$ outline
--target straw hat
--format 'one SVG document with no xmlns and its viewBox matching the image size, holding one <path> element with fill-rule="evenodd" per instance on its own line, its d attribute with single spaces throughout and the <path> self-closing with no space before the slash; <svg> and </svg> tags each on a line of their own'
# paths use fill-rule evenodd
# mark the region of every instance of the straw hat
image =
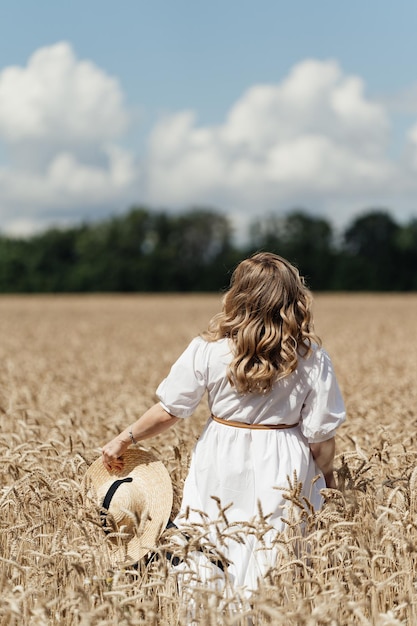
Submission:
<svg viewBox="0 0 417 626">
<path fill-rule="evenodd" d="M 101 457 L 94 461 L 87 471 L 84 478 L 88 500 L 100 508 L 100 517 L 111 548 L 111 558 L 114 565 L 127 565 L 137 561 L 154 548 L 160 535 L 166 526 L 171 512 L 173 499 L 172 485 L 169 473 L 161 461 L 148 450 L 137 448 L 129 448 L 123 455 L 124 466 L 122 470 L 109 472 L 103 464 Z"/>
</svg>

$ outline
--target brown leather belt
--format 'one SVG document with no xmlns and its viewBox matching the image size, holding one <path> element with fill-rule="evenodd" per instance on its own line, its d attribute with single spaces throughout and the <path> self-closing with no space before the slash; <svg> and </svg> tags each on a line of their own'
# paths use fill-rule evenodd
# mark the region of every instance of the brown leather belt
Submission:
<svg viewBox="0 0 417 626">
<path fill-rule="evenodd" d="M 289 425 L 285 424 L 273 424 L 269 425 L 263 424 L 250 424 L 242 422 L 232 420 L 228 420 L 217 417 L 212 414 L 211 417 L 217 423 L 229 426 L 246 429 L 266 430 L 285 429 L 290 429 L 298 426 L 298 422 L 294 424 Z"/>
</svg>

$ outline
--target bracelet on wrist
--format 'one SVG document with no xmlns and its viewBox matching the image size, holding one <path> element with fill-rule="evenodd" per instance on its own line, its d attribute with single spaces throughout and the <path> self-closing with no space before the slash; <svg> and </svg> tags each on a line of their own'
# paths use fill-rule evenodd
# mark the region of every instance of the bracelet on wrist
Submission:
<svg viewBox="0 0 417 626">
<path fill-rule="evenodd" d="M 137 442 L 134 437 L 132 432 L 132 428 L 130 428 L 128 432 L 130 439 L 130 440 L 132 444 L 136 444 Z"/>
</svg>

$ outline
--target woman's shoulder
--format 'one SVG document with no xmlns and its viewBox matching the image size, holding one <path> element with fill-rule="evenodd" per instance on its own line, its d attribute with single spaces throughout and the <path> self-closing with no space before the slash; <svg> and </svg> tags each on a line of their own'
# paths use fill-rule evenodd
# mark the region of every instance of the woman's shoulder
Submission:
<svg viewBox="0 0 417 626">
<path fill-rule="evenodd" d="M 196 351 L 211 351 L 224 350 L 225 346 L 228 351 L 229 349 L 228 338 L 223 338 L 213 341 L 208 340 L 202 335 L 198 335 L 191 340 L 189 344 L 188 349 Z"/>
<path fill-rule="evenodd" d="M 203 333 L 199 335 L 195 336 L 191 341 L 192 344 L 208 346 L 215 346 L 228 345 L 228 341 L 229 341 L 227 337 L 219 338 L 221 339 L 212 340 L 208 338 L 205 337 Z"/>
<path fill-rule="evenodd" d="M 200 356 L 207 361 L 219 360 L 220 361 L 230 361 L 231 354 L 231 350 L 228 338 L 223 338 L 216 340 L 207 339 L 203 336 L 199 335 L 192 340 L 189 347 L 194 353 L 196 357 Z"/>
</svg>

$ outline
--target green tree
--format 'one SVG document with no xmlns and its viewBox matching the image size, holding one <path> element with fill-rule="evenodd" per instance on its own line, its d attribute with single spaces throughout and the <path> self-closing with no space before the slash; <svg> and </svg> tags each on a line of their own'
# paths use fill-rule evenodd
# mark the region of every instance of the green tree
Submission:
<svg viewBox="0 0 417 626">
<path fill-rule="evenodd" d="M 154 290 L 171 291 L 206 291 L 217 290 L 225 284 L 225 269 L 233 265 L 236 258 L 236 253 L 232 243 L 232 231 L 227 218 L 210 209 L 196 208 L 187 212 L 169 217 L 165 214 L 160 214 L 155 217 L 153 224 L 154 228 L 150 233 L 150 250 L 149 260 L 153 282 Z"/>
<path fill-rule="evenodd" d="M 33 292 L 59 292 L 72 291 L 71 276 L 73 267 L 77 260 L 75 246 L 78 229 L 61 229 L 53 228 L 31 238 L 27 245 L 25 262 L 27 275 L 27 290 Z"/>
<path fill-rule="evenodd" d="M 30 255 L 30 242 L 23 239 L 13 239 L 2 236 L 0 238 L 0 292 L 5 293 L 30 291 L 30 282 L 28 278 L 28 259 Z"/>
<path fill-rule="evenodd" d="M 252 225 L 250 233 L 250 241 L 252 250 L 267 250 L 281 255 L 297 265 L 301 273 L 306 277 L 309 284 L 314 290 L 323 290 L 331 288 L 335 280 L 335 263 L 336 253 L 333 247 L 333 231 L 329 222 L 324 218 L 312 216 L 301 210 L 296 210 L 283 217 L 275 216 L 270 216 L 263 220 L 259 220 Z"/>
<path fill-rule="evenodd" d="M 396 290 L 403 288 L 400 275 L 398 273 L 398 249 L 397 242 L 399 227 L 386 210 L 372 210 L 358 217 L 346 230 L 344 234 L 344 254 L 340 269 L 342 283 L 349 289 L 377 291 Z"/>
<path fill-rule="evenodd" d="M 0 292 L 119 292 L 165 292 L 215 291 L 227 287 L 231 271 L 241 259 L 258 250 L 269 250 L 285 257 L 296 264 L 313 290 L 417 290 L 417 218 L 402 226 L 396 223 L 386 210 L 372 210 L 358 217 L 344 231 L 342 245 L 335 246 L 332 227 L 326 219 L 298 210 L 283 216 L 272 215 L 259 218 L 250 225 L 248 244 L 237 247 L 233 242 L 233 232 L 227 217 L 209 208 L 196 208 L 180 213 L 154 212 L 142 207 L 133 207 L 129 212 L 97 222 L 64 229 L 52 228 L 26 239 L 16 239 L 0 236 Z"/>
<path fill-rule="evenodd" d="M 399 270 L 397 274 L 402 286 L 406 290 L 417 290 L 417 218 L 412 218 L 409 223 L 399 227 L 396 237 L 397 259 L 397 266 Z"/>
<path fill-rule="evenodd" d="M 94 224 L 83 226 L 79 233 L 76 248 L 78 259 L 75 281 L 80 291 L 139 291 L 146 290 L 148 286 L 144 270 L 145 244 L 152 222 L 150 214 L 145 208 L 133 208 L 125 215 L 116 217 Z"/>
</svg>

